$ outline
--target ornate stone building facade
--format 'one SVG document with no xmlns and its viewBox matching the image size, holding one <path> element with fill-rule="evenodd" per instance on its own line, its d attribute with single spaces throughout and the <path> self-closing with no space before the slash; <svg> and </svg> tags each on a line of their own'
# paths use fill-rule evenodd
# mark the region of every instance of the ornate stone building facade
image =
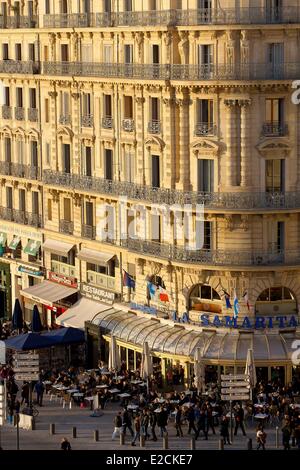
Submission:
<svg viewBox="0 0 300 470">
<path fill-rule="evenodd" d="M 13 300 L 41 280 L 53 276 L 70 286 L 92 285 L 108 293 L 110 299 L 135 311 L 150 308 L 160 316 L 181 319 L 187 311 L 196 328 L 226 326 L 235 311 L 225 302 L 228 293 L 232 307 L 235 294 L 239 301 L 239 325 L 251 331 L 269 326 L 295 331 L 300 299 L 300 220 L 300 146 L 299 107 L 291 102 L 292 81 L 300 78 L 299 51 L 300 6 L 297 1 L 203 0 L 81 0 L 25 0 L 18 2 L 2 2 L 0 21 L 0 77 L 4 86 L 2 112 L 0 120 L 1 227 L 5 251 L 0 268 L 4 280 L 1 289 L 2 309 L 10 309 L 6 286 L 11 283 Z M 202 230 L 203 247 L 189 250 L 186 238 Z M 204 204 L 204 223 L 196 217 L 196 204 Z M 125 286 L 123 280 L 125 271 L 135 282 L 135 289 Z M 61 299 L 57 299 L 48 305 L 48 320 Z M 34 299 L 24 295 L 25 306 L 29 313 Z M 150 293 L 152 283 L 158 288 L 154 296 Z M 182 221 L 187 211 L 190 215 L 183 228 Z M 292 378 L 290 368 L 285 378 Z M 287 368 L 286 357 L 281 363 Z"/>
</svg>

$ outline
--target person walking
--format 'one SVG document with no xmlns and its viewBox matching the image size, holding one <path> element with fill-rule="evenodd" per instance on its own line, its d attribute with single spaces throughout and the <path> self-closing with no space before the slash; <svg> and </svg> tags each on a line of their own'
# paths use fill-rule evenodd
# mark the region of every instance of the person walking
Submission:
<svg viewBox="0 0 300 470">
<path fill-rule="evenodd" d="M 197 431 L 195 427 L 195 420 L 194 409 L 191 407 L 190 407 L 187 412 L 188 429 L 187 433 L 188 435 L 191 434 L 191 433 L 192 428 L 196 436 L 197 432 Z"/>
<path fill-rule="evenodd" d="M 160 429 L 160 436 L 163 437 L 164 433 L 168 434 L 167 431 L 168 415 L 166 409 L 165 410 L 164 406 L 158 414 L 157 419 L 157 424 Z"/>
<path fill-rule="evenodd" d="M 229 419 L 225 416 L 227 415 L 223 415 L 222 418 L 220 426 L 220 434 L 222 437 L 224 441 L 224 444 L 226 444 L 226 440 L 228 444 L 231 444 L 229 436 Z"/>
<path fill-rule="evenodd" d="M 156 414 L 153 410 L 148 410 L 149 418 L 149 423 L 151 431 L 152 436 L 151 440 L 156 441 L 157 441 L 157 437 L 156 435 L 155 428 L 157 423 L 157 419 Z"/>
<path fill-rule="evenodd" d="M 22 401 L 21 399 L 21 404 L 22 406 L 24 401 L 25 401 L 25 405 L 29 406 L 29 383 L 24 381 L 21 389 L 21 395 Z"/>
<path fill-rule="evenodd" d="M 68 451 L 72 450 L 71 449 L 71 447 L 70 443 L 66 437 L 64 437 L 61 442 L 61 450 Z"/>
<path fill-rule="evenodd" d="M 239 404 L 237 410 L 235 413 L 235 427 L 234 434 L 236 437 L 237 433 L 238 427 L 240 427 L 244 436 L 246 436 L 246 434 L 244 426 L 244 411 L 243 409 Z"/>
<path fill-rule="evenodd" d="M 136 445 L 135 443 L 137 439 L 139 439 L 141 431 L 141 420 L 139 414 L 137 414 L 134 420 L 134 424 L 135 432 L 133 439 L 131 443 L 131 446 L 135 446 Z"/>
<path fill-rule="evenodd" d="M 285 424 L 283 428 L 282 429 L 282 445 L 283 443 L 284 450 L 290 450 L 290 444 L 291 432 L 291 428 L 289 424 Z"/>
<path fill-rule="evenodd" d="M 43 383 L 40 379 L 36 384 L 34 388 L 35 391 L 37 395 L 37 403 L 40 407 L 44 405 L 42 405 L 43 400 L 43 396 L 45 388 Z"/>
<path fill-rule="evenodd" d="M 295 433 L 296 445 L 299 450 L 300 450 L 300 424 L 297 424 L 295 428 Z"/>
<path fill-rule="evenodd" d="M 118 412 L 116 416 L 114 418 L 114 430 L 112 434 L 112 440 L 113 442 L 115 438 L 118 433 L 119 437 L 122 432 L 122 413 L 120 412 Z"/>
<path fill-rule="evenodd" d="M 182 424 L 182 410 L 180 406 L 177 406 L 175 410 L 176 410 L 175 419 L 176 437 L 183 437 Z"/>
<path fill-rule="evenodd" d="M 126 429 L 128 428 L 132 437 L 134 436 L 134 432 L 132 428 L 132 420 L 130 415 L 127 409 L 125 408 L 123 412 L 122 421 L 123 432 L 125 436 L 126 434 Z"/>
<path fill-rule="evenodd" d="M 262 426 L 260 425 L 259 424 L 256 435 L 257 445 L 257 450 L 258 450 L 262 447 L 263 450 L 265 450 L 266 437 L 267 437 L 266 433 L 264 431 Z"/>
<path fill-rule="evenodd" d="M 149 420 L 149 416 L 147 411 L 148 410 L 144 409 L 141 416 L 141 433 L 145 438 L 145 440 L 151 436 L 148 433 Z"/>
</svg>

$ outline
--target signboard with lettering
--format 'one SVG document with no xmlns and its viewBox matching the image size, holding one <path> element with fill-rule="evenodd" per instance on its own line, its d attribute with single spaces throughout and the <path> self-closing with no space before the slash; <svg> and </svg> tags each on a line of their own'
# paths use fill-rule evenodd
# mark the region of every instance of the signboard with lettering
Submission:
<svg viewBox="0 0 300 470">
<path fill-rule="evenodd" d="M 35 276 L 43 276 L 44 274 L 42 268 L 39 270 L 33 269 L 33 268 L 22 265 L 19 265 L 18 267 L 18 271 L 21 272 Z"/>
<path fill-rule="evenodd" d="M 13 362 L 14 366 L 13 367 L 15 374 L 15 380 L 24 381 L 34 381 L 39 379 L 39 354 L 21 353 L 17 353 L 13 355 Z"/>
<path fill-rule="evenodd" d="M 299 323 L 297 318 L 295 315 L 287 316 L 283 315 L 271 316 L 257 316 L 253 318 L 248 317 L 244 317 L 240 319 L 229 316 L 220 316 L 218 315 L 212 316 L 205 314 L 199 316 L 200 325 L 206 327 L 216 327 L 246 329 L 264 329 L 269 328 L 271 329 L 276 327 L 281 329 L 288 328 L 296 328 Z"/>
<path fill-rule="evenodd" d="M 97 301 L 106 303 L 112 305 L 115 299 L 116 295 L 114 292 L 104 290 L 104 289 L 93 286 L 89 284 L 83 283 L 81 285 L 80 291 L 82 295 L 94 301 Z"/>
<path fill-rule="evenodd" d="M 51 281 L 56 282 L 56 283 L 65 285 L 69 287 L 76 288 L 78 287 L 77 279 L 73 277 L 63 276 L 65 275 L 54 273 L 56 272 L 49 271 L 48 274 L 48 279 Z"/>
</svg>

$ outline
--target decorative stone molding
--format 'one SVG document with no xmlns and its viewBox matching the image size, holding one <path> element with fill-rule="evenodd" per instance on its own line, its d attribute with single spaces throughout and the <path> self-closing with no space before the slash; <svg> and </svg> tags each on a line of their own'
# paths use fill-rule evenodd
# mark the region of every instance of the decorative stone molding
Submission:
<svg viewBox="0 0 300 470">
<path fill-rule="evenodd" d="M 235 99 L 225 99 L 224 101 L 224 105 L 229 108 L 234 108 L 237 104 L 237 100 Z"/>
<path fill-rule="evenodd" d="M 57 97 L 58 93 L 55 91 L 49 91 L 48 94 L 52 99 L 55 99 Z"/>
<path fill-rule="evenodd" d="M 74 135 L 73 131 L 69 128 L 65 126 L 61 127 L 59 127 L 57 133 L 58 137 L 62 139 L 63 137 L 67 137 L 71 139 L 73 139 Z"/>
<path fill-rule="evenodd" d="M 264 157 L 275 156 L 279 158 L 284 156 L 286 158 L 291 153 L 292 147 L 288 139 L 284 137 L 278 137 L 274 138 L 267 138 L 257 145 L 256 147 L 259 153 Z"/>
<path fill-rule="evenodd" d="M 196 157 L 203 156 L 204 154 L 209 155 L 216 157 L 218 156 L 220 149 L 220 144 L 216 141 L 205 138 L 202 138 L 198 140 L 191 143 L 191 149 L 193 153 Z"/>
<path fill-rule="evenodd" d="M 162 151 L 166 145 L 164 141 L 158 137 L 154 136 L 153 136 L 145 140 L 145 144 L 144 144 L 147 149 L 150 149 L 154 147 L 157 147 Z"/>
<path fill-rule="evenodd" d="M 145 103 L 145 98 L 143 97 L 135 97 L 135 102 L 139 105 L 140 105 Z"/>
<path fill-rule="evenodd" d="M 225 219 L 225 229 L 231 231 L 233 231 L 234 227 L 234 223 L 233 216 L 231 215 L 226 215 L 224 219 Z"/>
<path fill-rule="evenodd" d="M 244 231 L 248 231 L 250 226 L 249 216 L 247 215 L 241 215 L 241 222 L 240 226 Z"/>
<path fill-rule="evenodd" d="M 144 37 L 144 33 L 140 31 L 138 33 L 137 31 L 134 35 L 135 40 L 138 46 L 138 56 L 141 60 L 142 59 L 143 51 Z"/>
<path fill-rule="evenodd" d="M 75 207 L 81 207 L 82 203 L 82 196 L 78 194 L 75 193 L 73 196 L 74 203 Z"/>
<path fill-rule="evenodd" d="M 181 61 L 181 64 L 188 64 L 189 60 L 188 61 L 189 51 L 189 33 L 186 31 L 180 31 L 179 34 L 180 42 L 179 40 L 178 47 L 179 53 Z"/>
</svg>

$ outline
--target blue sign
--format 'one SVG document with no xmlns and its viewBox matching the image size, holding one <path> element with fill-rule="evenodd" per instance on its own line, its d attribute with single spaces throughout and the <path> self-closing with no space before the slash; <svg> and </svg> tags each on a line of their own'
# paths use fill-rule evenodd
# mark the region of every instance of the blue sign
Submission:
<svg viewBox="0 0 300 470">
<path fill-rule="evenodd" d="M 29 268 L 31 267 L 19 266 L 18 269 L 19 272 L 21 272 L 37 276 L 42 276 L 45 274 L 41 271 L 37 271 L 32 269 Z"/>
<path fill-rule="evenodd" d="M 145 305 L 133 303 L 130 303 L 130 309 L 135 310 L 142 311 L 142 312 L 156 315 L 157 313 L 157 309 L 154 307 L 150 307 Z"/>
<path fill-rule="evenodd" d="M 199 318 L 201 326 L 222 327 L 228 328 L 251 329 L 260 329 L 271 328 L 277 327 L 281 329 L 286 328 L 294 328 L 298 326 L 298 320 L 296 316 L 286 316 L 280 315 L 275 317 L 273 316 L 258 316 L 254 318 L 245 317 L 240 320 L 236 318 L 228 316 L 221 317 L 216 314 L 211 321 L 209 315 L 203 314 Z"/>
</svg>

